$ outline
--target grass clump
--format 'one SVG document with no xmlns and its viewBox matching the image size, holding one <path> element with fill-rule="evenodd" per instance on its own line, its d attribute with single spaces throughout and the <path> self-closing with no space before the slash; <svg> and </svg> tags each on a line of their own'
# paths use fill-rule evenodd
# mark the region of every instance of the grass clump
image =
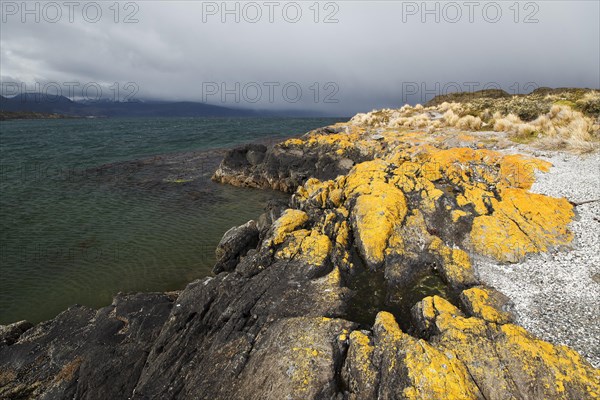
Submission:
<svg viewBox="0 0 600 400">
<path fill-rule="evenodd" d="M 448 128 L 469 131 L 492 130 L 498 132 L 506 132 L 513 141 L 550 149 L 565 149 L 581 152 L 589 152 L 597 149 L 600 142 L 600 91 L 587 89 L 557 89 L 541 88 L 527 95 L 511 96 L 501 91 L 486 91 L 439 96 L 424 105 L 406 105 L 398 109 L 385 109 L 357 115 L 351 119 L 351 123 L 375 128 L 394 129 L 422 129 L 429 133 Z"/>
</svg>

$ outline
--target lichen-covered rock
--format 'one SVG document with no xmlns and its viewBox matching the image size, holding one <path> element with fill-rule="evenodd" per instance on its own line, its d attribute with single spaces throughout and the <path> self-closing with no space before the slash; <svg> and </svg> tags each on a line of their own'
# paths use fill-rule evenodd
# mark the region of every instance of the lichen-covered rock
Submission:
<svg viewBox="0 0 600 400">
<path fill-rule="evenodd" d="M 480 284 L 473 267 L 474 255 L 510 262 L 520 260 L 529 253 L 568 248 L 572 235 L 567 226 L 575 215 L 569 201 L 530 193 L 536 171 L 547 171 L 550 165 L 540 160 L 489 150 L 499 142 L 487 135 L 439 128 L 483 126 L 485 118 L 454 114 L 448 103 L 435 110 L 418 106 L 356 115 L 351 121 L 320 129 L 270 147 L 252 144 L 229 152 L 213 179 L 240 186 L 267 187 L 294 193 L 289 204 L 270 204 L 262 216 L 226 233 L 217 249 L 216 276 L 192 282 L 180 294 L 117 296 L 113 305 L 97 311 L 74 307 L 53 320 L 29 329 L 1 328 L 7 338 L 0 346 L 0 398 L 223 399 L 479 399 L 598 398 L 600 374 L 571 349 L 538 340 L 513 323 L 510 304 L 501 293 Z M 414 130 L 415 126 L 427 128 L 429 133 Z"/>
<path fill-rule="evenodd" d="M 247 145 L 229 151 L 213 176 L 213 180 L 238 186 L 264 188 L 268 187 L 286 192 L 292 192 L 309 178 L 313 177 L 325 180 L 346 174 L 354 164 L 367 158 L 364 154 L 357 152 L 345 154 L 335 152 L 339 146 L 349 144 L 347 139 L 337 143 L 330 135 L 320 135 L 320 133 L 329 133 L 343 138 L 345 133 L 337 133 L 338 129 L 333 127 L 317 130 L 306 147 L 304 142 L 297 139 L 292 139 L 276 145 L 268 149 L 263 146 Z"/>
<path fill-rule="evenodd" d="M 420 321 L 420 325 L 429 328 L 429 341 L 442 351 L 450 351 L 464 365 L 486 399 L 526 398 L 531 399 L 546 398 L 550 399 L 567 398 L 597 398 L 600 394 L 600 372 L 594 369 L 575 352 L 564 346 L 556 346 L 533 337 L 522 328 L 509 323 L 501 324 L 480 319 L 474 316 L 467 317 L 447 301 L 438 297 L 424 299 L 415 309 L 415 314 Z M 496 316 L 487 314 L 486 318 L 499 320 Z"/>
<path fill-rule="evenodd" d="M 470 314 L 486 321 L 501 324 L 514 322 L 514 316 L 511 310 L 513 307 L 509 299 L 503 294 L 492 288 L 481 286 L 476 286 L 463 291 L 460 296 L 463 305 Z"/>
<path fill-rule="evenodd" d="M 306 399 L 334 398 L 339 391 L 337 373 L 345 352 L 345 346 L 339 337 L 355 326 L 348 321 L 323 317 L 298 317 L 278 321 L 262 333 L 254 345 L 248 362 L 238 378 L 239 391 L 233 398 L 249 398 L 278 400 L 284 398 L 301 400 Z M 251 393 L 256 393 L 253 397 Z"/>
<path fill-rule="evenodd" d="M 536 194 L 524 192 L 522 189 L 508 188 L 500 191 L 501 200 L 491 199 L 490 201 L 493 212 L 487 215 L 480 215 L 474 219 L 471 234 L 471 239 L 474 249 L 483 254 L 491 256 L 501 261 L 515 262 L 521 260 L 528 253 L 548 251 L 550 247 L 559 247 L 567 245 L 571 242 L 573 237 L 567 226 L 574 217 L 573 208 L 566 199 L 558 199 Z"/>
</svg>

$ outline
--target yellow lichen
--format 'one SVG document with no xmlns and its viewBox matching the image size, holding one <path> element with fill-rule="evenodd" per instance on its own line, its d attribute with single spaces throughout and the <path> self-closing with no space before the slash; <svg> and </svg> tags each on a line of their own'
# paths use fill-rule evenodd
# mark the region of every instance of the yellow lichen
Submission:
<svg viewBox="0 0 600 400">
<path fill-rule="evenodd" d="M 489 216 L 479 216 L 474 219 L 470 236 L 474 249 L 480 253 L 505 261 L 513 262 L 521 260 L 528 253 L 546 251 L 550 248 L 565 245 L 571 242 L 573 236 L 567 226 L 571 221 L 574 215 L 572 205 L 565 199 L 558 199 L 538 194 L 529 193 L 522 189 L 508 188 L 501 191 L 502 201 L 492 200 L 493 214 Z"/>
<path fill-rule="evenodd" d="M 468 215 L 465 211 L 459 210 L 452 210 L 451 213 L 451 217 L 452 221 L 456 223 L 460 218 L 465 216 Z"/>
<path fill-rule="evenodd" d="M 300 146 L 304 144 L 304 141 L 300 139 L 293 138 L 285 141 L 280 145 L 286 147 L 293 146 Z"/>
<path fill-rule="evenodd" d="M 500 175 L 503 180 L 499 182 L 501 186 L 529 189 L 535 180 L 535 171 L 539 170 L 543 172 L 548 172 L 552 164 L 546 161 L 538 159 L 526 157 L 519 155 L 507 155 L 502 158 L 500 166 Z"/>
<path fill-rule="evenodd" d="M 374 194 L 366 194 L 358 197 L 352 211 L 353 217 L 354 229 L 359 247 L 364 258 L 370 263 L 377 264 L 383 262 L 386 246 L 395 226 L 401 224 L 407 212 L 406 202 L 403 193 L 391 185 L 387 185 L 387 191 Z"/>
<path fill-rule="evenodd" d="M 356 376 L 364 383 L 364 386 L 372 390 L 375 390 L 375 383 L 377 376 L 377 369 L 372 359 L 375 348 L 372 344 L 368 336 L 359 331 L 352 331 L 349 336 L 349 345 L 347 357 L 347 362 L 351 368 L 357 372 Z"/>
<path fill-rule="evenodd" d="M 589 365 L 574 351 L 564 346 L 556 346 L 533 337 L 522 328 L 512 324 L 497 325 L 476 317 L 465 318 L 457 308 L 442 298 L 435 296 L 423 299 L 420 304 L 420 310 L 429 323 L 434 323 L 440 333 L 436 338 L 434 347 L 446 354 L 451 354 L 463 363 L 482 391 L 487 398 L 509 398 L 517 391 L 525 397 L 542 398 L 555 398 L 572 397 L 567 393 L 587 393 L 583 398 L 597 398 L 600 385 L 600 373 Z M 498 319 L 498 315 L 486 308 L 490 294 L 479 288 L 468 289 L 470 297 L 483 300 L 474 308 L 483 309 L 489 319 Z M 521 390 L 530 391 L 522 394 Z"/>
<path fill-rule="evenodd" d="M 271 241 L 272 245 L 277 245 L 283 243 L 287 236 L 289 234 L 308 221 L 308 215 L 303 211 L 295 209 L 286 209 L 283 213 L 274 223 L 273 233 Z"/>
<path fill-rule="evenodd" d="M 389 312 L 381 311 L 376 316 L 374 326 L 374 330 L 379 330 L 380 332 L 386 340 L 397 340 L 401 339 L 404 334 L 400 329 L 393 315 Z"/>
<path fill-rule="evenodd" d="M 504 312 L 495 308 L 490 301 L 490 297 L 488 291 L 482 288 L 475 287 L 462 291 L 462 294 L 467 300 L 475 315 L 489 322 L 498 323 L 498 324 L 505 323 L 509 320 L 509 316 Z"/>
<path fill-rule="evenodd" d="M 502 350 L 513 355 L 522 372 L 527 375 L 527 380 L 524 384 L 540 383 L 540 378 L 550 392 L 554 392 L 558 396 L 563 396 L 570 392 L 570 387 L 583 387 L 589 398 L 600 398 L 600 371 L 592 368 L 573 350 L 565 346 L 556 346 L 531 336 L 524 328 L 511 324 L 501 325 L 501 332 L 506 336 L 498 343 L 498 347 L 502 346 Z M 541 378 L 537 371 L 543 366 L 546 373 Z"/>
<path fill-rule="evenodd" d="M 410 264 L 425 255 L 433 257 L 444 279 L 454 287 L 472 286 L 477 283 L 467 250 L 493 256 L 504 261 L 516 261 L 529 252 L 538 252 L 566 245 L 573 239 L 568 227 L 573 217 L 573 208 L 566 199 L 556 199 L 528 192 L 535 179 L 535 171 L 548 171 L 551 165 L 544 161 L 518 155 L 509 155 L 486 149 L 488 145 L 499 145 L 499 140 L 456 132 L 408 130 L 430 124 L 428 114 L 414 108 L 415 115 L 394 115 L 394 111 L 357 117 L 347 124 L 338 124 L 334 133 L 312 133 L 285 143 L 300 148 L 322 148 L 350 158 L 357 154 L 368 161 L 355 164 L 348 174 L 326 181 L 310 178 L 298 189 L 291 204 L 311 212 L 312 225 L 307 226 L 308 216 L 301 211 L 294 215 L 287 212 L 274 224 L 272 243 L 279 246 L 276 257 L 299 260 L 312 265 L 323 265 L 330 255 L 334 265 L 331 272 L 315 282 L 338 287 L 342 286 L 341 271 L 348 271 L 350 247 L 355 243 L 362 258 L 372 267 L 388 261 Z M 337 333 L 337 340 L 349 343 L 347 364 L 361 373 L 357 379 L 374 384 L 378 367 L 381 374 L 407 374 L 408 386 L 400 389 L 399 395 L 411 398 L 472 398 L 482 396 L 473 380 L 483 383 L 485 397 L 490 397 L 489 385 L 495 385 L 489 373 L 498 375 L 497 391 L 508 399 L 515 385 L 505 375 L 508 364 L 512 369 L 522 353 L 527 353 L 532 360 L 538 358 L 553 371 L 556 381 L 543 383 L 557 392 L 584 381 L 574 377 L 569 381 L 568 370 L 588 376 L 590 371 L 574 353 L 528 337 L 509 324 L 507 315 L 498 309 L 487 291 L 477 286 L 462 292 L 475 315 L 469 318 L 448 301 L 436 296 L 423 299 L 418 309 L 428 332 L 437 338 L 429 343 L 403 334 L 391 313 L 379 312 L 373 330 L 373 339 L 358 331 Z M 451 106 L 444 106 L 450 111 L 436 126 L 474 126 L 483 122 L 465 116 Z M 471 221 L 473 217 L 471 230 L 460 244 L 445 235 L 454 230 L 468 229 Z M 537 365 L 524 359 L 519 365 L 531 375 L 531 382 L 523 383 L 533 388 Z M 437 227 L 438 212 L 459 226 L 454 227 Z M 587 393 L 591 395 L 597 387 L 589 383 Z M 385 365 L 374 366 L 374 360 L 387 360 Z M 304 376 L 302 382 L 311 382 L 310 377 Z M 373 126 L 379 136 L 375 139 Z"/>
<path fill-rule="evenodd" d="M 475 279 L 474 271 L 471 264 L 470 259 L 467 253 L 460 249 L 452 249 L 447 246 L 436 236 L 431 242 L 429 249 L 434 254 L 438 255 L 442 260 L 440 267 L 443 276 L 446 281 L 454 286 L 462 286 L 474 283 Z"/>
<path fill-rule="evenodd" d="M 406 353 L 404 361 L 406 366 L 411 384 L 403 390 L 403 394 L 410 399 L 477 399 L 481 397 L 479 390 L 470 377 L 465 365 L 457 359 L 455 355 L 440 351 L 423 340 L 415 340 L 411 338 L 407 340 L 408 344 L 404 346 Z"/>
<path fill-rule="evenodd" d="M 437 349 L 423 340 L 417 340 L 403 333 L 398 326 L 392 314 L 383 311 L 377 314 L 374 327 L 384 342 L 380 344 L 385 348 L 400 348 L 400 354 L 404 355 L 403 362 L 410 384 L 403 389 L 403 395 L 411 399 L 443 399 L 447 398 L 474 399 L 479 397 L 479 391 L 470 377 L 465 367 L 454 355 L 443 352 Z M 389 366 L 388 372 L 393 372 L 397 365 L 393 362 Z M 393 361 L 394 355 L 390 354 Z"/>
<path fill-rule="evenodd" d="M 314 229 L 310 231 L 303 229 L 295 231 L 288 235 L 288 239 L 285 246 L 278 250 L 275 257 L 282 259 L 294 259 L 315 266 L 322 266 L 329 255 L 331 248 L 331 242 L 328 236 L 321 234 Z"/>
</svg>

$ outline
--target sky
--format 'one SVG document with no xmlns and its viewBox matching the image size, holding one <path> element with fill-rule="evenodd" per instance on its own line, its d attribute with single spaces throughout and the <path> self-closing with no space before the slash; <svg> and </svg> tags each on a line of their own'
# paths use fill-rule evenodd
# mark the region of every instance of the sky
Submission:
<svg viewBox="0 0 600 400">
<path fill-rule="evenodd" d="M 279 110 L 313 110 L 332 115 L 348 115 L 385 107 L 397 108 L 406 103 L 423 103 L 436 94 L 500 87 L 510 93 L 524 93 L 541 86 L 600 88 L 600 1 L 459 1 L 455 2 L 367 1 L 290 1 L 220 2 L 147 0 L 143 1 L 83 1 L 2 1 L 0 9 L 0 76 L 2 94 L 9 95 L 22 90 L 61 94 L 74 99 L 96 100 L 101 97 L 121 100 L 191 100 L 232 107 Z"/>
</svg>

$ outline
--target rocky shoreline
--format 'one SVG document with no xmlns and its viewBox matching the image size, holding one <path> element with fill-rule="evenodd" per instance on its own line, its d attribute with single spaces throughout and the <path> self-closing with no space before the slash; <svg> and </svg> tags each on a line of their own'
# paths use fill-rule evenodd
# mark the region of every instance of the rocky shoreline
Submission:
<svg viewBox="0 0 600 400">
<path fill-rule="evenodd" d="M 405 107 L 392 119 L 384 112 L 374 112 L 270 146 L 252 144 L 229 151 L 212 178 L 216 181 L 241 186 L 274 189 L 294 194 L 288 204 L 273 201 L 263 215 L 227 232 L 216 250 L 215 276 L 192 282 L 181 292 L 119 295 L 110 306 L 97 310 L 74 306 L 54 319 L 34 326 L 22 323 L 0 328 L 0 398 L 155 399 L 358 399 L 385 398 L 430 399 L 482 399 L 597 398 L 600 394 L 600 372 L 571 348 L 541 340 L 515 324 L 515 307 L 510 298 L 481 281 L 474 263 L 479 258 L 505 264 L 521 262 L 532 255 L 571 248 L 574 235 L 569 227 L 577 212 L 568 200 L 531 192 L 538 171 L 548 171 L 552 164 L 538 158 L 501 152 L 511 141 L 501 132 L 466 129 L 436 108 L 413 108 L 407 116 Z M 423 129 L 409 125 L 427 120 Z"/>
<path fill-rule="evenodd" d="M 41 119 L 70 119 L 83 118 L 81 117 L 73 116 L 54 113 L 42 113 L 38 112 L 18 111 L 0 111 L 0 121 L 20 120 Z"/>
</svg>

